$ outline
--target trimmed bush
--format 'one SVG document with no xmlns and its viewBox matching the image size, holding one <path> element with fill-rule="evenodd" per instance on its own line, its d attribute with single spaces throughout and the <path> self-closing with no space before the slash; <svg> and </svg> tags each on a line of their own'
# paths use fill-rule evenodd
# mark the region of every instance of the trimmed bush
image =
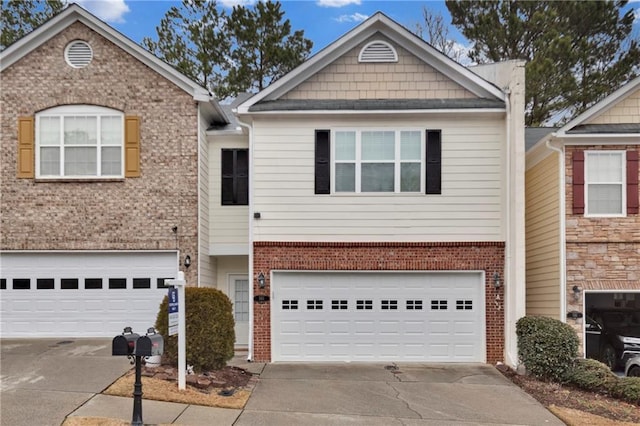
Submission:
<svg viewBox="0 0 640 426">
<path fill-rule="evenodd" d="M 592 359 L 576 359 L 573 367 L 568 372 L 565 380 L 569 383 L 575 386 L 588 391 L 594 391 L 608 389 L 618 378 L 607 366 L 599 361 Z"/>
<path fill-rule="evenodd" d="M 228 297 L 219 290 L 211 288 L 204 288 L 186 287 L 185 291 L 186 323 L 186 360 L 188 365 L 192 365 L 196 372 L 223 368 L 234 355 L 234 346 L 235 338 L 232 305 Z M 164 337 L 164 350 L 163 361 L 177 365 L 178 355 L 177 335 L 168 336 L 168 297 L 165 297 L 160 306 L 156 322 L 156 330 Z"/>
<path fill-rule="evenodd" d="M 528 371 L 535 377 L 559 382 L 563 382 L 571 369 L 578 352 L 579 341 L 576 332 L 567 324 L 551 318 L 538 316 L 526 316 L 518 320 L 516 324 L 516 332 L 518 339 L 518 355 Z"/>
<path fill-rule="evenodd" d="M 611 395 L 615 397 L 626 401 L 632 404 L 640 405 L 640 377 L 623 377 L 621 378 L 617 378 L 608 388 Z"/>
</svg>

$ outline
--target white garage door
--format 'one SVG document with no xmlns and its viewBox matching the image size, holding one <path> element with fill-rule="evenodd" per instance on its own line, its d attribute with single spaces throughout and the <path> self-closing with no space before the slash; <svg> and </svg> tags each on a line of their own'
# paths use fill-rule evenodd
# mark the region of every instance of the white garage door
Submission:
<svg viewBox="0 0 640 426">
<path fill-rule="evenodd" d="M 272 284 L 272 360 L 277 361 L 378 361 L 485 362 L 485 317 L 483 275 L 479 272 L 407 273 L 273 272 Z"/>
<path fill-rule="evenodd" d="M 2 337 L 111 337 L 122 332 L 124 326 L 131 326 L 135 332 L 142 334 L 155 323 L 159 305 L 167 291 L 164 287 L 164 279 L 175 277 L 177 269 L 177 252 L 154 252 L 10 253 L 0 253 L 0 289 L 1 313 L 0 320 Z"/>
</svg>

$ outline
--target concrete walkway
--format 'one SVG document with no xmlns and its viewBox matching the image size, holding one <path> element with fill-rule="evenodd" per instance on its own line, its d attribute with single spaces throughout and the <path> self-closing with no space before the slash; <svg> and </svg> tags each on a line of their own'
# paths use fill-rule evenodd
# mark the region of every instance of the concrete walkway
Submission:
<svg viewBox="0 0 640 426">
<path fill-rule="evenodd" d="M 232 363 L 261 376 L 244 410 L 225 409 L 143 400 L 143 420 L 148 424 L 213 425 L 227 426 L 272 425 L 428 425 L 539 425 L 562 426 L 562 422 L 491 366 L 478 364 L 451 365 L 417 364 L 272 364 L 246 363 L 242 357 L 236 357 Z M 4 340 L 0 341 L 2 361 L 0 365 L 2 378 L 0 423 L 7 426 L 38 425 L 60 425 L 66 416 L 105 417 L 131 422 L 133 402 L 131 398 L 102 395 L 102 391 L 131 367 L 126 358 L 111 357 L 110 340 L 75 340 L 71 342 L 56 340 Z"/>
</svg>

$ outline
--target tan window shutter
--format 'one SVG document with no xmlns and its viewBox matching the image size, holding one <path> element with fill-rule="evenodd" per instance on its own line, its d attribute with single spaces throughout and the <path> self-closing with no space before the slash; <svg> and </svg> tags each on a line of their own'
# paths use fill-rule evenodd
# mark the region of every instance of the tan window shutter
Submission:
<svg viewBox="0 0 640 426">
<path fill-rule="evenodd" d="M 35 159 L 34 152 L 35 142 L 34 133 L 34 117 L 20 117 L 18 120 L 18 143 L 17 166 L 17 178 L 35 178 Z"/>
<path fill-rule="evenodd" d="M 140 177 L 140 118 L 137 116 L 125 116 L 125 142 L 124 146 L 125 152 L 125 177 L 129 178 L 132 177 Z"/>
</svg>

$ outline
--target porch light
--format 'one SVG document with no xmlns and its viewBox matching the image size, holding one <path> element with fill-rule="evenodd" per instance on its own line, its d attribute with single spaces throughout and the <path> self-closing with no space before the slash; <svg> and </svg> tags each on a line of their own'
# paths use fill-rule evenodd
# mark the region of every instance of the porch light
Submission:
<svg viewBox="0 0 640 426">
<path fill-rule="evenodd" d="M 184 261 L 184 267 L 188 269 L 191 264 L 191 259 L 189 255 L 186 255 Z"/>
<path fill-rule="evenodd" d="M 578 301 L 580 298 L 581 289 L 579 286 L 575 285 L 574 285 L 572 289 L 573 290 L 573 294 L 575 301 Z"/>
<path fill-rule="evenodd" d="M 265 277 L 263 273 L 261 272 L 260 272 L 257 278 L 259 288 L 265 288 Z"/>
<path fill-rule="evenodd" d="M 493 280 L 494 286 L 496 289 L 500 288 L 501 284 L 500 279 L 500 274 L 497 272 L 496 271 L 493 275 Z"/>
</svg>

